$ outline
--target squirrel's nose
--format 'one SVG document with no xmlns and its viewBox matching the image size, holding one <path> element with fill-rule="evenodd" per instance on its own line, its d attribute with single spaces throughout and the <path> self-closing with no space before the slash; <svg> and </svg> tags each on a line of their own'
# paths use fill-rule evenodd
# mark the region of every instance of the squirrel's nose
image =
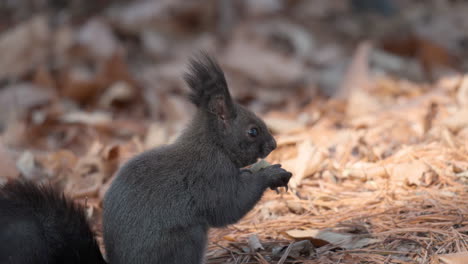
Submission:
<svg viewBox="0 0 468 264">
<path fill-rule="evenodd" d="M 272 139 L 265 144 L 264 143 L 262 154 L 263 158 L 267 156 L 275 149 L 276 149 L 277 145 L 277 144 L 274 138 L 272 137 L 270 138 Z"/>
<path fill-rule="evenodd" d="M 269 143 L 271 150 L 271 151 L 277 148 L 277 144 L 275 139 L 272 137 L 271 140 L 270 145 Z"/>
</svg>

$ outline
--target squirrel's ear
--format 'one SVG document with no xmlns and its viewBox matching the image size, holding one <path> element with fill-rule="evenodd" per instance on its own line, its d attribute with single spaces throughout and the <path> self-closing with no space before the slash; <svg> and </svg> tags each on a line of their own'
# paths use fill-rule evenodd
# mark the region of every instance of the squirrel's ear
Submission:
<svg viewBox="0 0 468 264">
<path fill-rule="evenodd" d="M 220 95 L 214 95 L 210 100 L 208 104 L 208 111 L 218 116 L 220 119 L 225 120 L 232 118 L 231 114 L 225 99 L 224 96 Z"/>
<path fill-rule="evenodd" d="M 197 107 L 217 115 L 223 119 L 233 118 L 235 114 L 234 104 L 230 95 L 223 71 L 215 60 L 205 53 L 201 52 L 200 55 L 191 59 L 189 65 L 189 71 L 184 76 L 184 78 L 191 90 L 190 99 Z"/>
</svg>

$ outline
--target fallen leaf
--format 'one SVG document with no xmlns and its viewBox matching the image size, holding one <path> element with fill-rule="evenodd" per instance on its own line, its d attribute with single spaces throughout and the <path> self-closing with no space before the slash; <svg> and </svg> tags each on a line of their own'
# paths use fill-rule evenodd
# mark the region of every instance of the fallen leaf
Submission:
<svg viewBox="0 0 468 264">
<path fill-rule="evenodd" d="M 6 147 L 2 144 L 0 144 L 0 166 L 1 170 L 0 174 L 0 178 L 4 178 L 4 179 L 8 178 L 12 178 L 13 179 L 18 177 L 19 176 L 19 172 L 15 165 L 14 166 L 15 163 L 13 158 Z"/>
<path fill-rule="evenodd" d="M 102 82 L 98 78 L 97 74 L 84 67 L 74 67 L 62 73 L 59 86 L 61 87 L 61 92 L 63 96 L 67 97 L 76 101 L 80 103 L 89 103 L 97 94 L 101 92 L 104 87 Z"/>
<path fill-rule="evenodd" d="M 431 169 L 428 165 L 423 162 L 418 160 L 408 162 L 396 164 L 389 169 L 389 173 L 392 179 L 393 180 L 408 185 L 423 186 L 427 186 L 435 182 L 437 178 L 437 174 L 433 171 Z"/>
<path fill-rule="evenodd" d="M 31 83 L 17 83 L 4 87 L 0 92 L 0 122 L 5 123 L 10 120 L 14 118 L 22 115 L 28 112 L 31 108 L 42 106 L 50 103 L 54 95 L 50 91 L 37 86 Z"/>
<path fill-rule="evenodd" d="M 287 257 L 291 256 L 292 257 L 297 258 L 301 256 L 302 255 L 304 255 L 308 257 L 312 256 L 315 252 L 315 248 L 313 244 L 312 244 L 310 240 L 301 240 L 303 241 L 299 241 L 292 243 L 287 247 L 281 246 L 275 247 L 272 249 L 272 253 L 276 256 L 281 256 L 281 260 L 277 263 L 284 263 Z"/>
<path fill-rule="evenodd" d="M 304 130 L 305 127 L 304 127 L 303 123 L 293 119 L 280 118 L 274 117 L 265 117 L 264 120 L 268 127 L 273 133 L 284 134 L 291 133 Z"/>
<path fill-rule="evenodd" d="M 29 180 L 39 180 L 47 176 L 43 169 L 43 167 L 37 161 L 33 153 L 29 151 L 24 151 L 18 159 L 16 163 L 17 170 L 18 169 L 21 173 L 21 175 L 25 178 Z"/>
<path fill-rule="evenodd" d="M 468 263 L 468 252 L 459 252 L 457 253 L 446 254 L 440 255 L 438 256 L 441 261 L 445 264 L 464 264 Z"/>
<path fill-rule="evenodd" d="M 263 84 L 272 86 L 285 85 L 298 81 L 303 76 L 303 66 L 301 62 L 291 57 L 283 56 L 268 50 L 260 44 L 253 41 L 246 36 L 243 35 L 235 37 L 228 48 L 223 61 L 226 66 L 237 71 L 242 73 L 251 78 L 258 81 Z M 250 59 L 255 57 L 255 60 Z"/>
<path fill-rule="evenodd" d="M 228 241 L 235 242 L 237 241 L 237 239 L 231 235 L 227 235 L 223 236 L 223 239 Z"/>
<path fill-rule="evenodd" d="M 45 156 L 45 157 L 41 158 L 41 163 L 44 167 L 49 173 L 51 175 L 55 177 L 59 176 L 64 179 L 70 177 L 79 159 L 74 153 L 68 150 L 62 149 Z"/>
<path fill-rule="evenodd" d="M 248 237 L 248 243 L 250 247 L 253 251 L 254 252 L 256 252 L 260 250 L 264 250 L 264 248 L 260 242 L 260 241 L 257 235 L 255 234 L 253 234 Z"/>
<path fill-rule="evenodd" d="M 77 111 L 75 112 L 67 113 L 60 118 L 61 121 L 65 123 L 76 123 L 90 125 L 99 125 L 111 123 L 112 119 L 111 115 L 109 113 L 105 112 L 90 112 L 92 113 L 86 112 Z"/>
<path fill-rule="evenodd" d="M 146 136 L 144 144 L 146 149 L 154 148 L 168 143 L 169 141 L 170 136 L 170 132 L 167 124 L 160 122 L 155 122 L 150 125 L 147 133 Z"/>
<path fill-rule="evenodd" d="M 2 58 L 0 61 L 0 79 L 9 78 L 17 78 L 29 71 L 44 63 L 48 58 L 48 51 L 50 47 L 51 32 L 48 25 L 47 18 L 43 16 L 37 16 L 29 20 L 20 24 L 8 31 L 2 34 L 0 38 L 0 49 L 2 52 Z"/>
<path fill-rule="evenodd" d="M 365 162 L 356 162 L 351 166 L 344 169 L 342 175 L 343 177 L 353 179 L 359 179 L 363 181 L 365 181 L 371 179 L 376 179 L 382 177 L 387 177 L 387 171 L 385 167 L 384 166 L 373 163 Z"/>
<path fill-rule="evenodd" d="M 311 175 L 317 171 L 323 166 L 326 159 L 326 155 L 320 149 L 313 145 L 308 138 L 298 145 L 298 153 L 296 159 L 284 163 L 284 167 L 294 172 L 292 177 L 290 180 L 289 185 L 292 189 L 299 187 L 301 183 L 304 178 Z"/>
<path fill-rule="evenodd" d="M 135 92 L 133 87 L 128 83 L 124 81 L 117 81 L 104 91 L 99 100 L 99 105 L 105 108 L 109 108 L 116 103 L 127 103 L 131 101 L 135 96 Z"/>
<path fill-rule="evenodd" d="M 85 46 L 88 49 L 92 56 L 95 56 L 101 58 L 108 58 L 113 55 L 116 51 L 118 46 L 117 41 L 111 30 L 110 26 L 101 19 L 94 18 L 87 21 L 78 32 L 76 38 L 77 44 Z"/>
<path fill-rule="evenodd" d="M 103 181 L 103 177 L 101 173 L 90 173 L 92 174 L 82 175 L 73 180 L 71 178 L 67 183 L 65 188 L 65 192 L 74 198 L 94 197 L 98 194 Z"/>
<path fill-rule="evenodd" d="M 347 98 L 351 95 L 357 90 L 361 91 L 364 89 L 368 88 L 370 82 L 369 63 L 369 55 L 372 48 L 369 42 L 362 42 L 358 47 L 348 68 L 342 83 L 335 96 L 336 98 L 340 99 Z M 348 114 L 350 114 L 351 110 L 356 111 L 353 109 L 354 105 L 353 105 L 348 108 Z"/>
<path fill-rule="evenodd" d="M 464 75 L 459 86 L 456 96 L 457 101 L 459 105 L 463 108 L 468 108 L 468 75 Z"/>
<path fill-rule="evenodd" d="M 457 132 L 463 128 L 468 127 L 468 108 L 463 108 L 456 112 L 446 118 L 443 122 L 451 131 L 456 132 Z"/>
<path fill-rule="evenodd" d="M 338 233 L 324 229 L 326 230 L 310 229 L 304 230 L 292 230 L 286 231 L 286 234 L 290 236 L 295 239 L 307 239 L 311 241 L 315 246 L 319 247 L 327 244 L 331 244 L 338 247 L 346 249 L 354 249 L 361 248 L 374 243 L 380 242 L 380 240 L 371 238 L 367 235 L 363 235 L 346 233 Z"/>
</svg>

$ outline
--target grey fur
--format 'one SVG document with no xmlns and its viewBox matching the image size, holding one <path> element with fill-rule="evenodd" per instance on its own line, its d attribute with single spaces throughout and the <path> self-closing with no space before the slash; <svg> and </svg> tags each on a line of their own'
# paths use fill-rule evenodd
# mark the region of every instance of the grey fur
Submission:
<svg viewBox="0 0 468 264">
<path fill-rule="evenodd" d="M 276 143 L 262 120 L 240 105 L 232 101 L 222 70 L 216 62 L 207 55 L 203 54 L 190 62 L 190 72 L 184 77 L 192 91 L 190 98 L 197 107 L 197 111 L 190 124 L 174 144 L 157 148 L 138 155 L 123 165 L 105 196 L 103 216 L 104 240 L 109 261 L 114 264 L 123 263 L 197 264 L 202 263 L 207 237 L 207 232 L 210 227 L 222 227 L 237 222 L 257 203 L 266 189 L 287 186 L 291 174 L 276 164 L 254 173 L 242 168 L 255 162 L 259 158 L 265 157 L 276 147 Z M 255 127 L 259 131 L 258 136 L 250 137 L 246 132 Z"/>
</svg>

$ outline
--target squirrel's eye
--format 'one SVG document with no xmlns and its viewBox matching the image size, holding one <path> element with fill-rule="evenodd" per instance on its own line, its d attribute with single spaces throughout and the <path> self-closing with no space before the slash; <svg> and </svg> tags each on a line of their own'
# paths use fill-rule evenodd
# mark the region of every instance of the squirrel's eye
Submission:
<svg viewBox="0 0 468 264">
<path fill-rule="evenodd" d="M 249 136 L 254 137 L 258 136 L 258 129 L 256 128 L 250 128 L 252 129 L 248 130 L 248 134 Z"/>
</svg>

